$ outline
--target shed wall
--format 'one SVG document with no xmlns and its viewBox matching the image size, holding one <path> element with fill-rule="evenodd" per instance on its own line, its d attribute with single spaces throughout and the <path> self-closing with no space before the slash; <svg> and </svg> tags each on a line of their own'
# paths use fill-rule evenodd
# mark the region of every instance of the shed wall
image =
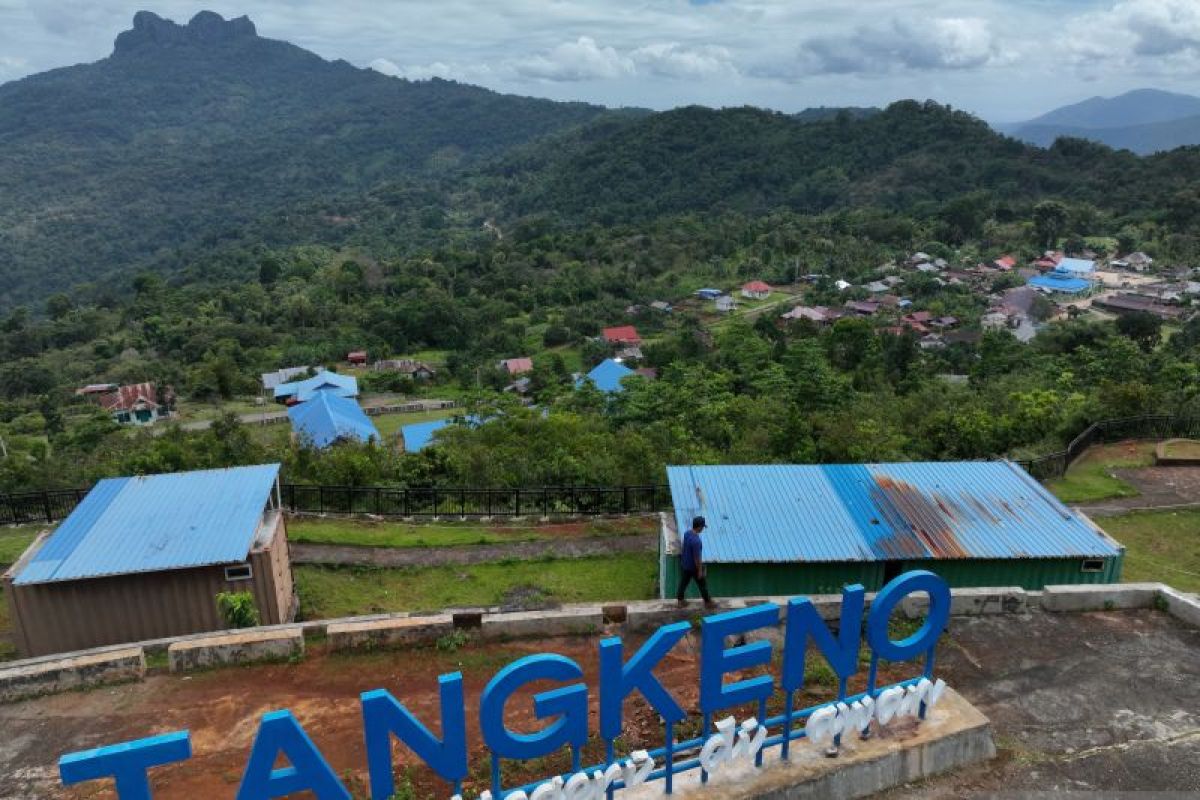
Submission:
<svg viewBox="0 0 1200 800">
<path fill-rule="evenodd" d="M 885 583 L 885 562 L 836 562 L 832 563 L 709 563 L 708 568 L 708 586 L 713 597 L 733 597 L 838 593 L 845 584 L 860 583 L 869 591 L 878 591 Z M 937 573 L 953 587 L 998 586 L 1017 586 L 1030 590 L 1041 590 L 1045 585 L 1117 583 L 1121 577 L 1123 556 L 1103 559 L 1103 569 L 1098 572 L 1082 572 L 1083 558 L 1055 559 L 1012 559 L 918 560 L 899 562 L 898 572 L 922 569 Z M 661 576 L 660 597 L 673 598 L 680 575 L 678 557 L 660 552 Z M 687 591 L 690 598 L 700 597 L 694 583 Z"/>
<path fill-rule="evenodd" d="M 122 643 L 219 630 L 225 627 L 216 609 L 215 596 L 222 591 L 252 591 L 264 625 L 290 621 L 293 612 L 291 570 L 287 562 L 287 541 L 282 515 L 275 513 L 271 522 L 276 526 L 267 546 L 248 555 L 253 574 L 250 580 L 226 581 L 224 565 L 139 574 L 15 586 L 6 578 L 4 587 L 16 633 L 16 645 L 22 656 L 28 657 Z"/>
</svg>

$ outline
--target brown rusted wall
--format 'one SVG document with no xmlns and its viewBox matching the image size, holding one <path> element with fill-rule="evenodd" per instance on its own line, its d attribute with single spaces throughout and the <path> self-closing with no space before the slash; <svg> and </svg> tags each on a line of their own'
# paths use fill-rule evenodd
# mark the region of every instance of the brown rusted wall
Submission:
<svg viewBox="0 0 1200 800">
<path fill-rule="evenodd" d="M 286 567 L 289 598 L 281 607 L 272 558 L 277 553 L 287 554 L 286 536 L 281 515 L 275 515 L 279 525 L 269 547 L 249 555 L 254 578 L 243 581 L 225 581 L 224 565 L 55 583 L 14 586 L 5 581 L 19 652 L 25 657 L 224 629 L 225 625 L 217 612 L 215 597 L 221 591 L 252 591 L 264 625 L 290 621 L 291 567 Z"/>
</svg>

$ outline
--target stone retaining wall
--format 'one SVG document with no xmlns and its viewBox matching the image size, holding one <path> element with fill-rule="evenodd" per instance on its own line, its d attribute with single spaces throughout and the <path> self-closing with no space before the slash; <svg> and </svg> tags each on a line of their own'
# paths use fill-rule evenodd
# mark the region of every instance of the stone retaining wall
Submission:
<svg viewBox="0 0 1200 800">
<path fill-rule="evenodd" d="M 146 667 L 142 647 L 127 647 L 122 649 L 62 656 L 52 659 L 40 659 L 32 663 L 22 662 L 0 669 L 0 703 L 6 703 L 48 694 L 138 680 L 144 677 Z"/>
<path fill-rule="evenodd" d="M 707 613 L 698 602 L 681 609 L 672 602 L 655 600 L 565 607 L 539 611 L 506 612 L 494 607 L 423 616 L 407 613 L 331 620 L 191 636 L 42 657 L 0 665 L 0 702 L 10 702 L 35 695 L 141 679 L 145 672 L 145 657 L 166 651 L 172 672 L 303 656 L 306 637 L 326 637 L 332 650 L 431 644 L 458 628 L 487 640 L 595 634 L 604 631 L 646 633 L 673 621 L 694 621 Z M 1043 591 L 1028 591 L 1014 587 L 953 589 L 951 615 L 1016 614 L 1043 611 L 1052 613 L 1159 608 L 1189 625 L 1200 627 L 1200 598 L 1158 583 L 1050 586 Z M 823 618 L 836 621 L 840 608 L 840 595 L 810 596 Z M 911 619 L 924 615 L 929 600 L 923 595 L 912 595 L 901 604 L 900 612 Z M 769 601 L 785 606 L 788 598 L 768 597 L 725 600 L 721 608 L 738 608 Z"/>
</svg>

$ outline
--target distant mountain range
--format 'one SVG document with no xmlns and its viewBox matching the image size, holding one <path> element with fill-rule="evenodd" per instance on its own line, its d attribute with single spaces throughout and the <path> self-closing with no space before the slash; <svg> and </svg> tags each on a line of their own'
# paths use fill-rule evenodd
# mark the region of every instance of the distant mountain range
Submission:
<svg viewBox="0 0 1200 800">
<path fill-rule="evenodd" d="M 1086 142 L 1068 141 L 1043 151 L 999 135 L 979 119 L 933 102 L 902 101 L 885 108 L 817 108 L 790 115 L 756 108 L 681 108 L 659 113 L 518 97 L 445 80 L 409 81 L 325 59 L 291 44 L 259 37 L 251 20 L 201 12 L 184 26 L 141 11 L 108 58 L 0 84 L 0 310 L 76 286 L 94 296 L 131 289 L 131 273 L 151 268 L 184 280 L 248 275 L 265 249 L 311 243 L 362 248 L 384 258 L 491 240 L 484 223 L 496 222 L 517 237 L 542 235 L 558 226 L 642 224 L 670 215 L 868 210 L 877 214 L 945 214 L 968 231 L 976 209 L 998 203 L 1014 214 L 1045 196 L 1089 202 L 1117 213 L 1160 208 L 1200 172 L 1200 151 L 1182 150 L 1144 159 Z M 1058 112 L 1036 122 L 1046 125 L 1110 123 L 1130 117 L 1107 113 L 1109 101 L 1090 101 L 1072 113 Z M 1187 128 L 1187 120 L 1158 109 L 1157 93 L 1136 102 L 1138 119 Z"/>
<path fill-rule="evenodd" d="M 1116 149 L 1125 149 L 1144 155 L 1185 146 L 1200 145 L 1200 97 L 1149 89 L 1140 89 L 1112 98 L 1097 97 L 1056 109 L 1028 122 L 997 126 L 1001 131 L 1038 146 L 1047 147 L 1060 137 L 1082 138 L 1102 143 Z"/>
</svg>

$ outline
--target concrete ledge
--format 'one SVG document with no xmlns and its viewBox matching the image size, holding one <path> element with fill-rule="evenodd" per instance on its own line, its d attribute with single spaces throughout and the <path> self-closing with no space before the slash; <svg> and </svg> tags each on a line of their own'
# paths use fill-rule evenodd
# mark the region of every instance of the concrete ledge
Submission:
<svg viewBox="0 0 1200 800">
<path fill-rule="evenodd" d="M 131 681 L 142 680 L 146 669 L 144 655 L 141 647 L 135 647 L 49 660 L 43 660 L 38 663 L 0 669 L 0 704 L 38 696 Z"/>
<path fill-rule="evenodd" d="M 790 762 L 780 761 L 778 747 L 765 751 L 763 767 L 755 769 L 752 761 L 729 763 L 711 775 L 708 784 L 700 785 L 699 769 L 674 776 L 675 793 L 688 797 L 709 797 L 724 800 L 790 800 L 834 798 L 841 800 L 863 797 L 989 759 L 996 754 L 989 720 L 960 696 L 948 689 L 928 720 L 918 725 L 913 722 L 894 722 L 867 741 L 844 740 L 841 755 L 833 760 L 824 756 L 824 747 L 816 747 L 802 738 L 792 743 Z M 650 800 L 663 796 L 661 781 L 625 791 L 630 800 Z"/>
<path fill-rule="evenodd" d="M 603 612 L 599 606 L 584 606 L 552 610 L 487 614 L 482 617 L 481 631 L 484 638 L 506 638 L 539 637 L 596 633 L 601 631 L 604 623 Z"/>
<path fill-rule="evenodd" d="M 328 624 L 326 630 L 330 648 L 335 651 L 431 643 L 454 630 L 454 616 L 447 614 L 422 617 L 409 617 Z"/>
<path fill-rule="evenodd" d="M 674 600 L 664 600 L 660 601 L 638 601 L 627 604 L 625 630 L 631 632 L 651 632 L 664 625 L 679 621 L 689 621 L 714 612 L 706 611 L 701 603 L 692 600 L 686 608 L 678 608 Z"/>
<path fill-rule="evenodd" d="M 1074 585 L 1046 586 L 1043 593 L 1041 605 L 1044 610 L 1054 612 L 1075 612 L 1126 609 L 1147 608 L 1152 606 L 1163 584 L 1155 583 L 1131 583 L 1127 584 Z"/>
<path fill-rule="evenodd" d="M 235 632 L 174 643 L 167 649 L 170 672 L 182 672 L 219 666 L 286 660 L 304 654 L 304 637 L 301 628 L 291 630 L 253 631 Z"/>
<path fill-rule="evenodd" d="M 973 616 L 1010 613 L 1024 613 L 1027 607 L 1027 596 L 1025 590 L 1019 587 L 988 587 L 984 588 L 956 588 L 952 590 L 950 616 Z M 928 612 L 929 605 L 928 596 L 922 593 L 908 596 L 901 603 L 901 611 L 907 618 L 912 619 L 925 616 Z"/>
<path fill-rule="evenodd" d="M 1200 629 L 1200 598 L 1195 595 L 1189 595 L 1172 588 L 1164 586 L 1159 591 L 1158 596 L 1161 602 L 1165 603 L 1167 612 L 1174 617 L 1185 623 Z"/>
</svg>

